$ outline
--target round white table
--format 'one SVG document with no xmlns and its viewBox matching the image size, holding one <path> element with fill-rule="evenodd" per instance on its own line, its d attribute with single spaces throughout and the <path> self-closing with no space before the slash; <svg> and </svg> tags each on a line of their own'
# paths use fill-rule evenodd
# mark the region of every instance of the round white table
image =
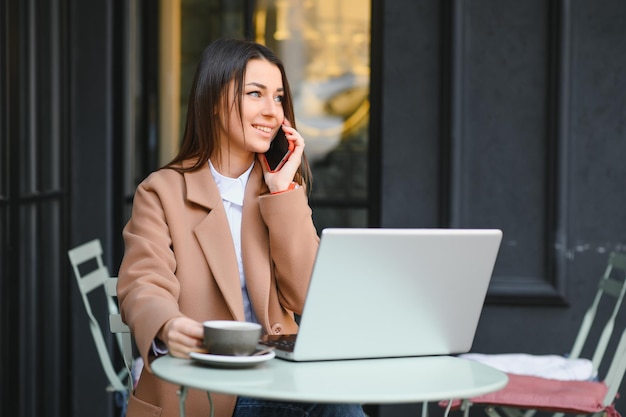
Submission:
<svg viewBox="0 0 626 417">
<path fill-rule="evenodd" d="M 188 388 L 221 393 L 276 400 L 333 403 L 407 403 L 468 398 L 495 391 L 505 386 L 509 378 L 502 372 L 477 362 L 448 356 L 440 356 L 305 362 L 298 363 L 277 359 L 273 359 L 251 368 L 239 369 L 224 369 L 211 367 L 195 361 L 164 356 L 155 360 L 150 367 L 159 378 L 181 386 L 181 416 L 185 415 L 185 399 Z"/>
</svg>

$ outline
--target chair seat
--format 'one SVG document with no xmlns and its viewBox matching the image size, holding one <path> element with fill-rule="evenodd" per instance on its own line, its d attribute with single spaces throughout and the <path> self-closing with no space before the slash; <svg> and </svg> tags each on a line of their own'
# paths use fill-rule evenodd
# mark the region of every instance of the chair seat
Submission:
<svg viewBox="0 0 626 417">
<path fill-rule="evenodd" d="M 585 381 L 566 381 L 523 375 L 509 374 L 509 382 L 504 389 L 472 399 L 474 403 L 486 403 L 573 413 L 580 412 L 590 413 L 600 411 L 604 409 L 603 401 L 608 390 L 607 386 L 603 382 Z"/>
<path fill-rule="evenodd" d="M 611 416 L 616 417 L 620 415 L 612 406 L 606 407 L 602 404 L 609 388 L 603 382 L 587 381 L 566 381 L 525 375 L 507 374 L 509 378 L 508 384 L 501 390 L 469 399 L 474 404 L 487 404 L 492 406 L 513 407 L 546 411 L 578 414 L 605 411 Z M 461 401 L 453 402 L 453 406 L 459 406 Z M 439 404 L 444 406 L 448 401 Z"/>
<path fill-rule="evenodd" d="M 571 358 L 558 355 L 541 355 L 522 353 L 490 354 L 473 353 L 459 354 L 460 358 L 473 360 L 495 368 L 509 374 L 526 375 L 550 379 L 587 381 L 597 379 L 597 373 L 591 360 L 584 358 Z"/>
</svg>

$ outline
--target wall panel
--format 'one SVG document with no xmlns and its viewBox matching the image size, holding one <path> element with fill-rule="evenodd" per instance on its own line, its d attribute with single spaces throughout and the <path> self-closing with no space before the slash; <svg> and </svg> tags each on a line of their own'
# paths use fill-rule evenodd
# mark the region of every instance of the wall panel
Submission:
<svg viewBox="0 0 626 417">
<path fill-rule="evenodd" d="M 560 46 L 552 37 L 557 35 L 561 15 L 552 12 L 550 3 L 540 0 L 519 2 L 512 0 L 494 2 L 487 0 L 476 0 L 468 2 L 458 1 L 453 3 L 453 67 L 452 100 L 455 104 L 452 117 L 451 154 L 451 210 L 450 227 L 491 227 L 503 229 L 504 237 L 490 292 L 493 298 L 524 301 L 558 301 L 561 297 L 560 281 L 554 277 L 555 256 L 554 211 L 559 193 L 548 193 L 558 188 L 557 177 L 551 174 L 560 164 L 556 150 L 559 138 L 551 127 L 556 116 L 551 95 L 553 84 L 558 83 L 557 62 L 551 59 L 553 44 Z"/>
<path fill-rule="evenodd" d="M 571 147 L 570 174 L 575 185 L 571 190 L 568 203 L 571 220 L 568 227 L 572 231 L 568 249 L 571 258 L 590 253 L 603 254 L 612 250 L 626 251 L 626 212 L 624 208 L 626 167 L 626 68 L 625 50 L 626 40 L 626 2 L 603 0 L 592 3 L 581 1 L 573 2 L 573 18 L 572 22 L 573 38 L 571 66 L 572 92 L 570 105 L 572 114 L 570 139 Z"/>
</svg>

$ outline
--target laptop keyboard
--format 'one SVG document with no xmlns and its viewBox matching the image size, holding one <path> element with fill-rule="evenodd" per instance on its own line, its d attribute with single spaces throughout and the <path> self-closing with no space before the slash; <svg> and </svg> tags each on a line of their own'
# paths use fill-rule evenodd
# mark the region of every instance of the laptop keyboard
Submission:
<svg viewBox="0 0 626 417">
<path fill-rule="evenodd" d="M 273 347 L 280 350 L 293 352 L 295 345 L 296 338 L 297 334 L 290 334 L 286 335 L 266 335 L 261 338 L 260 343 L 261 344 L 266 346 Z"/>
</svg>

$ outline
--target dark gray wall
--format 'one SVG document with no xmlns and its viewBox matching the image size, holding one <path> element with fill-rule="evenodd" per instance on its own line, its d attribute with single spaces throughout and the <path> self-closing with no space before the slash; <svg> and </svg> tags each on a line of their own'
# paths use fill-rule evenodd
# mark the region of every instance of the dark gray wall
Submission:
<svg viewBox="0 0 626 417">
<path fill-rule="evenodd" d="M 381 178 L 381 226 L 406 227 L 494 227 L 503 229 L 504 237 L 488 299 L 480 322 L 473 350 L 479 352 L 567 353 L 586 307 L 590 304 L 610 251 L 624 251 L 626 239 L 624 193 L 626 138 L 626 3 L 619 0 L 586 1 L 448 0 L 386 0 L 380 2 L 383 17 L 382 52 Z M 402 415 L 406 408 L 383 407 L 381 415 Z M 623 313 L 616 328 L 621 329 L 626 323 Z M 618 408 L 624 413 L 626 401 L 618 400 Z"/>
</svg>

